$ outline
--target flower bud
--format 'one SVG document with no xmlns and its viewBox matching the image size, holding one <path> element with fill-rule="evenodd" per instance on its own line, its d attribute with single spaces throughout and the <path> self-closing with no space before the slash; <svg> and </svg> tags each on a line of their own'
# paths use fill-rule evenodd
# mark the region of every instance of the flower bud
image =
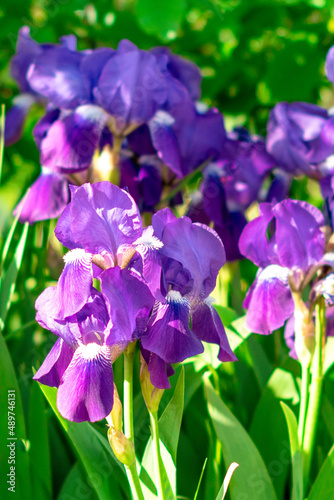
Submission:
<svg viewBox="0 0 334 500">
<path fill-rule="evenodd" d="M 115 383 L 114 386 L 114 392 L 113 407 L 107 419 L 108 423 L 116 430 L 121 432 L 123 427 L 123 410 L 121 401 L 119 397 L 117 389 Z"/>
<path fill-rule="evenodd" d="M 165 390 L 157 388 L 151 383 L 150 379 L 150 375 L 147 364 L 141 355 L 141 360 L 140 381 L 143 397 L 146 405 L 150 413 L 157 412 L 159 407 L 160 401 Z"/>
<path fill-rule="evenodd" d="M 302 365 L 309 366 L 311 362 L 314 350 L 315 342 L 315 326 L 312 315 L 302 299 L 297 302 L 295 299 L 295 309 L 294 313 L 295 325 L 295 348 L 297 356 Z"/>
<path fill-rule="evenodd" d="M 126 466 L 130 467 L 134 464 L 136 459 L 135 456 L 134 446 L 132 442 L 120 431 L 111 426 L 108 430 L 108 440 L 111 447 L 117 459 Z"/>
</svg>

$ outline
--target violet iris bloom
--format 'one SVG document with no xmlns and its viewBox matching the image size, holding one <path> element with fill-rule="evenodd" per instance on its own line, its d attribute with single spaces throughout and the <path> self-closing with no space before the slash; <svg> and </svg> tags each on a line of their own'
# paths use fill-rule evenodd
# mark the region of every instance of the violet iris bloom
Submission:
<svg viewBox="0 0 334 500">
<path fill-rule="evenodd" d="M 295 175 L 306 175 L 316 179 L 320 179 L 325 175 L 334 171 L 332 167 L 326 164 L 327 158 L 334 154 L 334 143 L 333 139 L 334 125 L 334 118 L 324 109 L 315 105 L 301 102 L 295 102 L 290 104 L 285 101 L 276 105 L 270 113 L 268 124 L 267 147 L 268 152 L 275 158 L 278 166 Z"/>
<path fill-rule="evenodd" d="M 241 253 L 257 265 L 259 270 L 255 281 L 248 291 L 244 304 L 247 309 L 246 319 L 248 328 L 255 333 L 268 334 L 282 326 L 285 321 L 294 313 L 294 303 L 289 284 L 289 279 L 301 281 L 312 266 L 319 263 L 323 257 L 325 246 L 325 238 L 320 228 L 324 225 L 324 218 L 319 210 L 305 202 L 287 199 L 275 205 L 265 203 L 259 204 L 260 216 L 248 223 L 240 237 L 239 246 Z M 268 231 L 272 234 L 268 239 Z"/>
<path fill-rule="evenodd" d="M 87 301 L 77 313 L 61 320 L 52 317 L 53 303 L 57 298 L 57 287 L 48 287 L 36 301 L 37 314 L 36 318 L 40 325 L 50 330 L 59 337 L 52 349 L 33 378 L 48 386 L 58 387 L 57 406 L 62 416 L 76 422 L 101 420 L 109 414 L 113 405 L 113 378 L 112 363 L 130 343 L 140 337 L 146 325 L 154 300 L 146 284 L 128 271 L 117 267 L 104 271 L 100 277 L 102 294 L 91 288 Z"/>
<path fill-rule="evenodd" d="M 16 49 L 16 53 L 12 59 L 10 67 L 12 77 L 15 79 L 19 86 L 20 94 L 13 99 L 13 107 L 6 113 L 5 140 L 6 147 L 17 141 L 21 136 L 25 119 L 32 105 L 36 102 L 46 106 L 47 99 L 43 92 L 40 93 L 38 88 L 34 88 L 31 84 L 28 77 L 29 71 L 37 57 L 50 57 L 50 53 L 75 54 L 76 44 L 76 40 L 74 36 L 65 36 L 60 39 L 62 45 L 43 44 L 39 44 L 30 37 L 30 27 L 24 26 L 19 31 Z"/>
<path fill-rule="evenodd" d="M 208 224 L 212 221 L 215 229 L 222 240 L 226 251 L 227 260 L 231 261 L 243 258 L 237 245 L 240 235 L 247 222 L 243 212 L 258 198 L 261 186 L 266 175 L 274 165 L 274 159 L 266 152 L 264 140 L 257 136 L 251 136 L 245 129 L 235 129 L 224 144 L 224 159 L 219 159 L 214 163 L 209 164 L 203 171 L 203 180 L 199 189 L 194 195 L 187 215 L 194 221 L 201 222 Z"/>
<path fill-rule="evenodd" d="M 162 388 L 169 387 L 168 377 L 170 372 L 170 364 L 180 362 L 203 351 L 202 341 L 220 345 L 219 357 L 220 361 L 232 361 L 236 359 L 229 346 L 225 331 L 218 314 L 211 304 L 209 297 L 215 286 L 218 273 L 225 262 L 225 252 L 221 241 L 215 231 L 201 224 L 192 223 L 190 219 L 186 217 L 176 218 L 169 209 L 162 209 L 151 218 L 155 236 L 164 243 L 159 252 L 162 259 L 162 276 L 160 297 L 156 295 L 157 299 L 145 331 L 141 338 L 141 345 L 144 357 L 147 361 L 153 385 Z M 191 328 L 188 326 L 191 318 Z"/>
<path fill-rule="evenodd" d="M 36 319 L 41 326 L 50 330 L 59 337 L 34 377 L 34 379 L 45 385 L 58 388 L 57 397 L 57 406 L 62 416 L 76 422 L 101 420 L 109 414 L 113 405 L 113 390 L 112 351 L 110 346 L 106 344 L 106 337 L 105 333 L 109 319 L 107 309 L 102 296 L 98 291 L 92 290 L 87 302 L 79 312 L 63 320 L 56 320 L 49 314 L 56 292 L 54 286 L 46 289 L 36 301 L 37 314 Z"/>
<path fill-rule="evenodd" d="M 117 266 L 126 267 L 137 250 L 143 260 L 143 276 L 154 291 L 160 282 L 161 268 L 155 258 L 155 251 L 161 247 L 162 243 L 152 235 L 153 230 L 149 228 L 143 229 L 139 211 L 132 197 L 126 192 L 107 181 L 91 185 L 85 184 L 78 188 L 72 187 L 72 199 L 58 220 L 55 233 L 60 242 L 71 250 L 64 256 L 65 266 L 58 282 L 54 299 L 50 313 L 54 318 L 62 319 L 74 314 L 83 307 L 89 296 L 94 277 L 98 277 L 103 270 Z"/>
</svg>

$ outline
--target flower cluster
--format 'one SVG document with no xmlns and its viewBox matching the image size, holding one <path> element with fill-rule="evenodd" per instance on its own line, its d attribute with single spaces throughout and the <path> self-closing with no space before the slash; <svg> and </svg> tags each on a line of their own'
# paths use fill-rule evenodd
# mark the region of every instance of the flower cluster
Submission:
<svg viewBox="0 0 334 500">
<path fill-rule="evenodd" d="M 112 409 L 114 393 L 112 363 L 132 342 L 139 341 L 143 358 L 147 364 L 152 384 L 159 388 L 169 387 L 168 377 L 174 373 L 172 365 L 204 351 L 202 341 L 218 344 L 220 361 L 235 361 L 235 356 L 231 350 L 221 321 L 209 297 L 214 288 L 218 272 L 225 262 L 225 252 L 221 241 L 215 231 L 186 217 L 176 218 L 167 207 L 153 215 L 152 226 L 143 229 L 139 211 L 132 197 L 123 190 L 105 181 L 93 185 L 87 184 L 72 189 L 70 202 L 59 219 L 56 229 L 56 237 L 71 250 L 64 256 L 65 266 L 56 286 L 47 288 L 36 301 L 37 321 L 59 338 L 34 377 L 43 384 L 58 387 L 58 409 L 64 417 L 77 422 L 86 420 L 95 421 L 106 417 Z M 101 292 L 93 286 L 93 278 L 98 278 Z"/>
</svg>

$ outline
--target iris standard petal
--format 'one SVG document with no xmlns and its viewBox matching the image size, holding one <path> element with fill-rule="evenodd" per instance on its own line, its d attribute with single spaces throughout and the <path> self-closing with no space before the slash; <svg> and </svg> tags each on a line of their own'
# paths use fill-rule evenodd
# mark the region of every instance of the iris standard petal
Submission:
<svg viewBox="0 0 334 500">
<path fill-rule="evenodd" d="M 297 267 L 305 270 L 311 265 L 320 261 L 323 255 L 325 244 L 325 237 L 320 228 L 325 224 L 322 213 L 315 207 L 303 201 L 286 199 L 277 204 L 273 207 L 272 212 L 276 219 L 276 230 L 277 254 L 282 266 L 290 268 Z"/>
<path fill-rule="evenodd" d="M 78 188 L 73 195 L 69 208 L 59 220 L 55 232 L 56 236 L 63 244 L 67 241 L 73 241 L 92 254 L 101 254 L 108 253 L 115 264 L 117 259 L 125 248 L 133 243 L 142 233 L 142 224 L 138 208 L 131 196 L 123 190 L 106 181 L 91 185 L 85 184 Z"/>
</svg>

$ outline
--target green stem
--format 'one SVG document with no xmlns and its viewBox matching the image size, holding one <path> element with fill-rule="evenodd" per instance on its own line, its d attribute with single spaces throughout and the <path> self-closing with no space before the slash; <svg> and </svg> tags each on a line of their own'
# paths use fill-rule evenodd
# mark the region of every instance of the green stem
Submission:
<svg viewBox="0 0 334 500">
<path fill-rule="evenodd" d="M 131 467 L 126 466 L 126 472 L 129 483 L 132 496 L 134 500 L 145 500 L 142 491 L 137 471 L 136 464 L 135 462 Z"/>
<path fill-rule="evenodd" d="M 124 410 L 124 435 L 130 440 L 134 443 L 134 437 L 133 414 L 133 366 L 135 347 L 135 343 L 130 343 L 127 348 L 124 352 L 124 375 L 123 398 L 124 402 L 123 406 Z"/>
<path fill-rule="evenodd" d="M 124 436 L 134 443 L 133 407 L 133 367 L 135 348 L 135 342 L 129 344 L 127 348 L 124 352 L 124 374 L 123 397 L 124 423 Z M 135 461 L 133 465 L 125 467 L 132 495 L 135 500 L 144 500 L 136 465 Z"/>
<path fill-rule="evenodd" d="M 154 451 L 154 463 L 156 480 L 157 484 L 158 496 L 159 500 L 168 500 L 164 489 L 163 482 L 163 463 L 161 458 L 160 449 L 159 438 L 158 415 L 158 411 L 154 412 L 149 412 L 150 416 L 151 430 L 151 434 L 153 443 Z"/>
<path fill-rule="evenodd" d="M 322 297 L 316 305 L 315 347 L 313 359 L 313 369 L 312 380 L 310 388 L 310 394 L 305 426 L 303 446 L 303 461 L 304 483 L 306 489 L 308 481 L 315 441 L 317 425 L 320 409 L 323 374 L 323 338 L 325 334 L 325 305 Z"/>
<path fill-rule="evenodd" d="M 305 421 L 308 403 L 309 383 L 310 369 L 309 364 L 305 365 L 301 365 L 302 378 L 301 381 L 301 391 L 300 404 L 298 424 L 298 434 L 299 442 L 300 446 L 302 446 L 304 438 Z"/>
</svg>

